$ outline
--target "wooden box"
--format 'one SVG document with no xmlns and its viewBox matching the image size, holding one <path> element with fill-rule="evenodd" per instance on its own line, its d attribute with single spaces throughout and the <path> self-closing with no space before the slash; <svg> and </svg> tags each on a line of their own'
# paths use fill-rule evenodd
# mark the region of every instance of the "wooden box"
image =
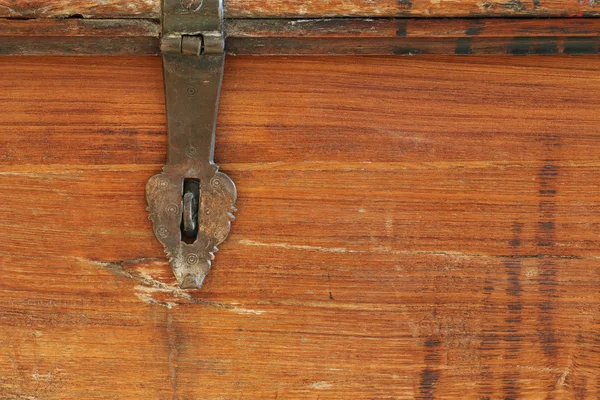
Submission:
<svg viewBox="0 0 600 400">
<path fill-rule="evenodd" d="M 225 0 L 226 60 L 217 127 L 215 159 L 238 186 L 237 214 L 228 239 L 222 244 L 202 289 L 180 289 L 147 217 L 143 185 L 165 162 L 167 132 L 159 42 L 160 0 L 4 0 L 0 5 L 0 155 L 0 399 L 203 399 L 596 399 L 600 394 L 600 164 L 597 150 L 600 145 L 600 6 L 593 0 L 503 0 L 261 1 Z"/>
</svg>

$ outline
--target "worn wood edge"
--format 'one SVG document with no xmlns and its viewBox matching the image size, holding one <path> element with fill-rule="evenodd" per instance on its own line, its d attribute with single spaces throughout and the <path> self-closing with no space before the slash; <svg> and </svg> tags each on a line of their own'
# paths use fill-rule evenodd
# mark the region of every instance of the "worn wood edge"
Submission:
<svg viewBox="0 0 600 400">
<path fill-rule="evenodd" d="M 410 37 L 526 37 L 571 36 L 600 37 L 600 19 L 590 18 L 568 18 L 540 19 L 536 18 L 516 19 L 505 18 L 497 19 L 470 19 L 466 18 L 444 19 L 357 18 L 320 18 L 316 19 L 224 19 L 224 30 L 229 38 L 279 37 L 346 38 L 367 37 L 371 38 Z M 152 19 L 14 19 L 0 18 L 0 37 L 23 36 L 65 36 L 160 37 L 160 24 L 158 20 Z"/>
<path fill-rule="evenodd" d="M 362 54 L 367 55 L 415 55 L 422 54 L 497 55 L 564 54 L 572 55 L 599 54 L 600 20 L 596 19 L 393 19 L 366 19 L 244 20 L 225 20 L 228 39 L 226 48 L 231 54 L 294 55 Z"/>
<path fill-rule="evenodd" d="M 518 0 L 458 0 L 450 2 L 415 0 L 383 0 L 377 1 L 341 0 L 317 1 L 293 0 L 259 0 L 251 2 L 244 0 L 224 0 L 225 17 L 230 18 L 307 18 L 330 17 L 473 17 L 583 17 L 599 16 L 600 12 L 595 0 L 570 1 L 556 0 L 525 2 Z M 65 18 L 72 17 L 95 18 L 160 18 L 161 0 L 139 0 L 134 2 L 122 0 L 13 0 L 0 3 L 0 18 Z"/>
<path fill-rule="evenodd" d="M 159 47 L 160 25 L 157 20 L 141 19 L 29 19 L 24 20 L 0 19 L 0 55 L 159 55 Z"/>
<path fill-rule="evenodd" d="M 119 37 L 101 36 L 97 37 L 91 36 L 51 36 L 47 37 L 33 36 L 25 37 L 14 36 L 10 37 L 0 37 L 0 56 L 4 55 L 13 56 L 21 55 L 26 56 L 77 56 L 98 55 L 121 56 L 150 56 L 159 54 L 159 39 L 152 37 Z"/>
<path fill-rule="evenodd" d="M 354 54 L 374 55 L 461 54 L 495 55 L 500 54 L 518 55 L 537 54 L 598 54 L 600 50 L 600 19 L 594 19 L 438 19 L 349 19 L 286 20 L 282 19 L 232 19 L 224 21 L 227 38 L 226 51 L 236 55 L 321 55 Z M 159 55 L 160 24 L 154 20 L 135 20 L 121 19 L 99 20 L 77 19 L 45 19 L 23 20 L 0 19 L 0 55 Z"/>
<path fill-rule="evenodd" d="M 135 1 L 113 0 L 35 0 L 11 0 L 8 2 L 0 2 L 0 18 L 159 18 L 161 7 L 161 0 L 141 0 Z"/>
<path fill-rule="evenodd" d="M 469 38 L 380 38 L 376 41 L 367 38 L 345 39 L 335 38 L 331 39 L 323 38 L 316 43 L 310 38 L 288 38 L 284 40 L 269 38 L 232 38 L 228 40 L 226 48 L 229 53 L 235 55 L 405 55 L 409 56 L 420 55 L 557 55 L 593 55 L 600 54 L 600 41 L 596 38 L 572 37 L 568 38 L 553 36 L 549 37 L 483 38 L 475 39 Z"/>
<path fill-rule="evenodd" d="M 154 37 L 158 38 L 160 35 L 160 24 L 158 20 L 144 19 L 22 19 L 0 19 L 0 37 L 8 37 L 15 36 L 26 37 L 30 36 L 37 37 L 57 36 L 78 37 L 90 36 L 91 37 L 99 36 L 122 37 Z"/>
<path fill-rule="evenodd" d="M 266 0 L 250 2 L 243 0 L 225 0 L 224 5 L 226 18 L 278 18 L 369 17 L 438 18 L 457 18 L 496 17 L 500 18 L 513 17 L 555 18 L 566 17 L 594 17 L 600 15 L 600 10 L 596 7 L 596 0 L 572 1 L 556 0 L 525 2 L 518 0 L 458 0 L 450 2 L 421 0 L 386 0 L 372 1 L 350 0 L 309 1 L 301 0 Z"/>
<path fill-rule="evenodd" d="M 455 37 L 527 37 L 550 36 L 578 36 L 596 37 L 600 36 L 600 19 L 588 18 L 577 19 L 573 18 L 547 19 L 530 18 L 524 19 L 512 19 L 508 18 L 496 19 L 485 18 L 481 19 L 460 18 L 456 19 L 415 19 L 387 18 L 323 18 L 319 19 L 225 19 L 225 29 L 228 37 L 242 38 L 251 37 L 277 37 L 346 38 L 367 37 L 371 38 L 412 37 L 444 38 Z"/>
</svg>

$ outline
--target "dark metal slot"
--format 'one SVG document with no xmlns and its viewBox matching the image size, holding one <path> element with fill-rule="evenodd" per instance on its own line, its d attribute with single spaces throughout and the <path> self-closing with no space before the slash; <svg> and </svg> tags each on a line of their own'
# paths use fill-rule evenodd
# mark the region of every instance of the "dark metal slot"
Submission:
<svg viewBox="0 0 600 400">
<path fill-rule="evenodd" d="M 181 227 L 182 241 L 189 244 L 194 243 L 198 235 L 198 220 L 200 191 L 200 181 L 197 179 L 184 178 L 182 201 L 183 206 L 182 209 L 182 218 Z"/>
</svg>

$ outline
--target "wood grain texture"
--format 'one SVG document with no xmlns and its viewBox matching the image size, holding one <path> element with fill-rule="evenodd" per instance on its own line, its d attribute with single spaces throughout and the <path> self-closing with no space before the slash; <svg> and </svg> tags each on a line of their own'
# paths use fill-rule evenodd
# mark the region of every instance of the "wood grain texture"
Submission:
<svg viewBox="0 0 600 400">
<path fill-rule="evenodd" d="M 503 18 L 466 18 L 444 19 L 392 18 L 331 18 L 309 19 L 247 19 L 224 19 L 224 29 L 228 37 L 242 38 L 247 37 L 297 37 L 320 38 L 393 38 L 412 37 L 417 38 L 506 37 L 539 37 L 554 36 L 559 33 L 566 36 L 585 37 L 600 37 L 600 20 L 592 18 L 558 18 L 548 19 L 526 18 L 519 19 Z M 2 33 L 2 21 L 0 21 L 0 36 Z M 12 21 L 6 21 L 7 25 Z"/>
<path fill-rule="evenodd" d="M 583 19 L 556 18 L 549 19 L 334 19 L 291 20 L 281 19 L 225 19 L 226 51 L 231 54 L 244 55 L 317 55 L 348 54 L 403 55 L 428 54 L 492 55 L 505 54 L 512 55 L 561 54 L 576 55 L 600 53 L 600 20 L 591 18 Z M 68 19 L 0 20 L 0 55 L 159 55 L 159 24 L 154 21 L 138 19 Z"/>
<path fill-rule="evenodd" d="M 577 2 L 564 0 L 537 0 L 530 2 L 515 0 L 411 0 L 383 0 L 377 1 L 349 0 L 264 0 L 249 2 L 245 0 L 226 0 L 225 5 L 225 15 L 230 18 L 249 17 L 257 18 L 302 17 L 343 17 L 347 16 L 360 17 L 508 17 L 516 16 L 565 17 L 598 16 L 599 11 L 595 0 L 590 0 Z"/>
<path fill-rule="evenodd" d="M 73 17 L 78 18 L 152 18 L 157 19 L 160 17 L 161 5 L 161 0 L 138 0 L 134 1 L 126 0 L 13 0 L 2 0 L 0 3 L 0 17 L 5 18 L 69 18 Z"/>
<path fill-rule="evenodd" d="M 231 19 L 224 22 L 228 37 L 225 50 L 233 54 L 278 55 L 366 54 L 375 55 L 414 55 L 418 54 L 497 55 L 566 54 L 575 55 L 600 53 L 600 21 L 595 19 L 458 19 L 345 19 L 336 18 L 309 20 L 259 19 Z"/>
<path fill-rule="evenodd" d="M 301 55 L 305 56 L 316 55 L 388 55 L 403 56 L 426 55 L 580 55 L 593 55 L 600 54 L 600 38 L 551 36 L 547 37 L 517 37 L 513 38 L 501 37 L 469 37 L 455 38 L 451 36 L 443 38 L 412 37 L 380 38 L 375 39 L 363 37 L 353 39 L 343 38 L 318 38 L 288 37 L 228 38 L 226 45 L 226 50 L 229 54 L 238 55 Z M 8 51 L 12 53 L 14 48 L 9 47 Z"/>
<path fill-rule="evenodd" d="M 295 18 L 342 17 L 346 16 L 361 17 L 474 17 L 488 16 L 503 17 L 522 16 L 553 17 L 596 16 L 600 15 L 596 0 L 536 0 L 529 2 L 518 0 L 390 0 L 373 1 L 353 0 L 261 0 L 257 1 L 237 0 L 224 0 L 225 16 L 229 18 L 279 18 L 284 17 Z M 23 18 L 62 18 L 69 17 L 100 18 L 160 18 L 161 0 L 102 0 L 3 0 L 0 4 L 0 17 Z"/>
<path fill-rule="evenodd" d="M 225 50 L 233 54 L 282 55 L 348 54 L 393 55 L 438 54 L 477 55 L 499 55 L 564 54 L 575 55 L 600 53 L 600 22 L 594 18 L 580 19 L 559 18 L 555 19 L 476 19 L 403 19 L 383 18 L 377 19 L 332 18 L 322 19 L 287 20 L 283 19 L 231 19 L 224 22 L 228 37 Z"/>
<path fill-rule="evenodd" d="M 0 19 L 0 55 L 155 55 L 159 54 L 159 45 L 160 24 L 156 21 L 140 19 L 41 19 Z"/>
<path fill-rule="evenodd" d="M 202 291 L 179 291 L 147 219 L 143 195 L 145 182 L 164 162 L 166 138 L 161 70 L 159 58 L 0 58 L 0 86 L 0 378 L 1 399 L 127 398 L 154 399 L 567 399 L 596 398 L 599 394 L 600 172 L 597 151 L 600 141 L 600 83 L 597 57 L 459 58 L 327 57 L 323 58 L 235 57 L 227 58 L 215 158 L 238 185 L 239 209 L 230 238 L 223 244 Z"/>
<path fill-rule="evenodd" d="M 156 21 L 141 19 L 41 19 L 0 19 L 0 37 L 87 37 L 113 37 L 115 41 L 122 37 L 149 37 L 158 38 L 160 34 L 160 23 Z"/>
</svg>

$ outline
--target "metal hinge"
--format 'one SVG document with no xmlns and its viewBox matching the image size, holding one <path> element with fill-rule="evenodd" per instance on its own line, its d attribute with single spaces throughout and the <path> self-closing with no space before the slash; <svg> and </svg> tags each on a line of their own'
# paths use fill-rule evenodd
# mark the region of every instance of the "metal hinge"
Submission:
<svg viewBox="0 0 600 400">
<path fill-rule="evenodd" d="M 234 183 L 227 175 L 218 171 L 219 167 L 213 161 L 216 122 L 224 62 L 224 39 L 222 27 L 223 15 L 222 0 L 163 0 L 163 9 L 161 49 L 163 60 L 168 139 L 167 160 L 162 172 L 150 178 L 146 186 L 146 200 L 155 235 L 164 248 L 178 283 L 183 288 L 200 288 L 210 268 L 218 245 L 224 241 L 229 233 L 237 195 Z"/>
<path fill-rule="evenodd" d="M 224 40 L 223 33 L 218 31 L 213 31 L 209 32 L 205 32 L 195 35 L 173 35 L 163 36 L 161 39 L 161 54 L 200 56 L 207 54 L 223 54 L 224 50 Z"/>
</svg>

